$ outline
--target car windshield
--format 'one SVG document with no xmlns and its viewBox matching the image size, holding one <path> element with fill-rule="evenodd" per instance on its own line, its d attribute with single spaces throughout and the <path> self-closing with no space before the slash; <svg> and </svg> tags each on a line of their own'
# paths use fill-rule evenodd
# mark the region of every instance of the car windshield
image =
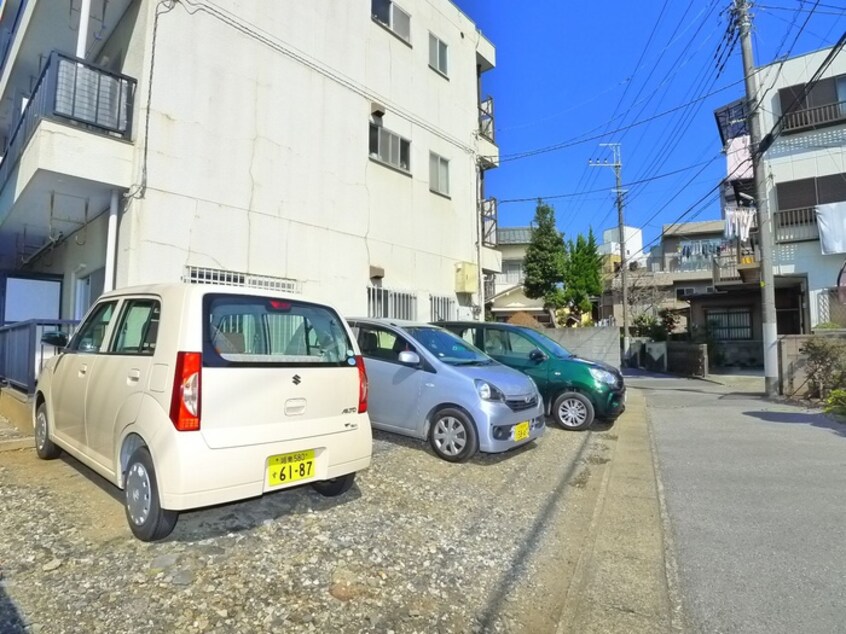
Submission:
<svg viewBox="0 0 846 634">
<path fill-rule="evenodd" d="M 527 329 L 521 329 L 521 332 L 546 349 L 557 358 L 565 359 L 574 356 L 571 352 L 552 339 L 532 329 L 525 328 Z"/>
<path fill-rule="evenodd" d="M 404 330 L 410 335 L 421 345 L 443 362 L 453 366 L 468 365 L 487 365 L 495 362 L 492 359 L 479 350 L 452 333 L 443 329 L 432 327 L 409 327 Z"/>
</svg>

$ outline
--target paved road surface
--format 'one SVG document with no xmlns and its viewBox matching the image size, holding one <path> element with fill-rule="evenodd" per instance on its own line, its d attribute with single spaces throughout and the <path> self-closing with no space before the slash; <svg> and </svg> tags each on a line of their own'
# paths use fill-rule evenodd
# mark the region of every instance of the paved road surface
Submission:
<svg viewBox="0 0 846 634">
<path fill-rule="evenodd" d="M 642 376 L 630 379 L 630 385 L 645 388 L 678 561 L 682 594 L 693 630 L 705 632 L 846 632 L 846 426 L 831 422 L 819 413 L 764 401 L 762 396 L 700 381 Z"/>
</svg>

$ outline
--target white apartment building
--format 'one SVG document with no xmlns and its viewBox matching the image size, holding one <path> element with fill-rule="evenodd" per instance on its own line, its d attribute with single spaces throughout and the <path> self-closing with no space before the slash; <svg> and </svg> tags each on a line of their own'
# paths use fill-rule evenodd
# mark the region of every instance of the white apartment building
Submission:
<svg viewBox="0 0 846 634">
<path fill-rule="evenodd" d="M 264 2 L 257 0 L 5 0 L 0 19 L 0 141 L 4 148 L 0 171 L 0 324 L 26 318 L 79 318 L 102 289 L 160 281 L 224 282 L 285 290 L 334 303 L 344 314 L 423 319 L 479 315 L 484 304 L 482 280 L 500 271 L 500 256 L 494 248 L 495 202 L 484 198 L 484 172 L 499 163 L 493 123 L 493 102 L 481 92 L 481 76 L 495 66 L 495 49 L 469 18 L 448 0 L 313 0 L 309 2 Z"/>
<path fill-rule="evenodd" d="M 830 48 L 799 56 L 762 67 L 757 74 L 764 96 L 761 121 L 763 135 L 775 130 L 774 141 L 766 149 L 762 162 L 767 185 L 767 199 L 775 245 L 774 267 L 779 335 L 808 332 L 820 323 L 846 319 L 846 309 L 839 305 L 838 280 L 846 258 L 846 253 L 823 254 L 817 216 L 822 205 L 839 204 L 840 226 L 846 229 L 846 53 L 837 54 L 808 91 L 805 87 L 831 52 Z M 723 198 L 726 209 L 753 201 L 755 192 L 749 156 L 744 100 L 739 100 L 715 112 L 727 156 L 727 180 Z M 739 270 L 736 253 L 723 257 L 715 284 L 730 304 L 743 304 L 751 315 L 741 319 L 735 315 L 732 320 L 746 324 L 734 334 L 756 340 L 760 332 L 759 267 L 757 263 L 757 227 L 753 227 Z"/>
</svg>

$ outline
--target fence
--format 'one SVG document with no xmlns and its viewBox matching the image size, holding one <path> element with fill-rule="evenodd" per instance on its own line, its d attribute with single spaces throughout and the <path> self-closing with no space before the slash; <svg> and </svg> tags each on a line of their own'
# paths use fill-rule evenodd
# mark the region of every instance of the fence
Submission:
<svg viewBox="0 0 846 634">
<path fill-rule="evenodd" d="M 805 356 L 802 350 L 807 342 L 817 337 L 836 338 L 846 340 L 846 332 L 818 333 L 811 335 L 784 335 L 779 337 L 778 344 L 779 366 L 779 393 L 789 397 L 806 396 L 810 390 Z"/>
<path fill-rule="evenodd" d="M 819 323 L 828 323 L 835 324 L 846 329 L 846 287 L 836 287 L 832 288 L 821 289 L 817 297 L 818 317 Z"/>
<path fill-rule="evenodd" d="M 67 320 L 28 320 L 0 327 L 0 380 L 30 394 L 34 392 L 36 381 L 45 360 L 56 354 L 56 347 L 40 343 L 44 332 L 59 330 L 70 333 L 78 322 Z"/>
</svg>

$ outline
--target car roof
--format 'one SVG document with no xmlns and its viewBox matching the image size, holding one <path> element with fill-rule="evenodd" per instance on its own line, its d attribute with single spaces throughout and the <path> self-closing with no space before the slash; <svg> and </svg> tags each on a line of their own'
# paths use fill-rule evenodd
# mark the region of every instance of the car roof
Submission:
<svg viewBox="0 0 846 634">
<path fill-rule="evenodd" d="M 415 327 L 440 327 L 436 324 L 418 321 L 406 320 L 387 318 L 355 317 L 349 317 L 346 321 L 351 322 L 362 323 L 376 325 L 391 326 L 403 329 Z"/>
<path fill-rule="evenodd" d="M 245 295 L 284 299 L 332 307 L 329 303 L 311 299 L 301 295 L 251 287 L 216 284 L 201 284 L 180 282 L 160 283 L 123 287 L 103 293 L 100 298 L 119 298 L 132 295 L 156 295 L 173 301 L 181 297 L 200 296 L 211 294 Z"/>
<path fill-rule="evenodd" d="M 522 329 L 527 327 L 501 322 L 487 322 L 468 320 L 444 320 L 435 322 L 434 323 L 438 325 L 463 326 L 471 327 L 488 326 L 494 326 L 498 328 L 515 329 Z"/>
</svg>

